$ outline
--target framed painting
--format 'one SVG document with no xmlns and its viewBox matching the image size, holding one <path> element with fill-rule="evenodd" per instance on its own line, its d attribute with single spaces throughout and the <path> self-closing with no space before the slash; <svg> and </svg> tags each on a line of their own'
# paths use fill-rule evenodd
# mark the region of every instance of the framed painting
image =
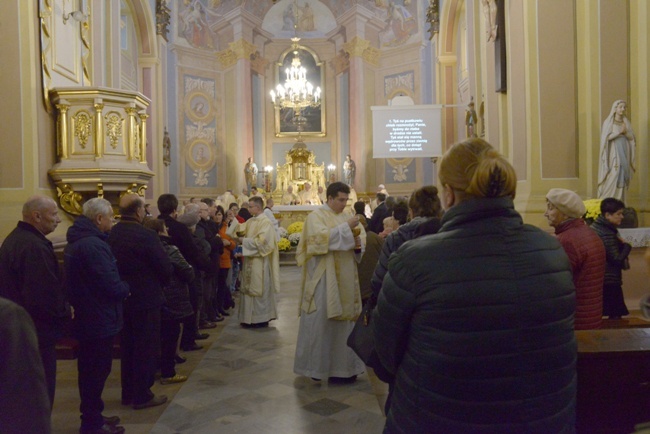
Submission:
<svg viewBox="0 0 650 434">
<path fill-rule="evenodd" d="M 326 136 L 326 119 L 324 97 L 325 93 L 324 80 L 325 67 L 324 63 L 320 62 L 316 53 L 304 46 L 298 46 L 295 51 L 293 46 L 282 54 L 276 68 L 276 82 L 285 85 L 287 75 L 286 70 L 291 68 L 294 57 L 297 56 L 300 60 L 301 66 L 305 68 L 307 81 L 313 85 L 314 89 L 321 87 L 321 104 L 317 107 L 308 107 L 300 109 L 300 115 L 303 119 L 301 136 Z M 275 108 L 275 137 L 297 136 L 299 134 L 296 119 L 296 113 L 293 108 Z"/>
</svg>

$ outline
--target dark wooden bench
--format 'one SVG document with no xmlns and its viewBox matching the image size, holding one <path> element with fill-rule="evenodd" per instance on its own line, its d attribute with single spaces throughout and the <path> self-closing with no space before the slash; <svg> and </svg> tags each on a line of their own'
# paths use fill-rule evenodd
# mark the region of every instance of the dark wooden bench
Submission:
<svg viewBox="0 0 650 434">
<path fill-rule="evenodd" d="M 614 328 L 595 330 L 576 331 L 578 346 L 577 370 L 578 374 L 577 409 L 577 428 L 579 433 L 632 433 L 635 425 L 650 421 L 650 328 L 637 326 L 632 328 Z M 638 325 L 642 324 L 634 320 L 628 320 Z"/>
<path fill-rule="evenodd" d="M 601 329 L 608 329 L 631 328 L 639 328 L 650 327 L 650 321 L 644 319 L 639 317 L 629 316 L 624 318 L 618 319 L 604 319 Z"/>
</svg>

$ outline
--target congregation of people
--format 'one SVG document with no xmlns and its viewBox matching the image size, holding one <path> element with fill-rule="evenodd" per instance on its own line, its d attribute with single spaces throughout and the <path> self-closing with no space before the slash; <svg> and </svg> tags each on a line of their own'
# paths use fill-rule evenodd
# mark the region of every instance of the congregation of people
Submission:
<svg viewBox="0 0 650 434">
<path fill-rule="evenodd" d="M 581 197 L 568 189 L 552 188 L 547 195 L 546 217 L 555 234 L 525 223 L 514 207 L 517 180 L 513 166 L 488 143 L 475 137 L 448 149 L 439 165 L 440 188 L 427 184 L 404 197 L 389 195 L 384 185 L 379 185 L 373 201 L 351 201 L 355 163 L 346 163 L 346 182 L 332 182 L 324 188 L 305 183 L 297 193 L 288 185 L 279 205 L 315 205 L 306 218 L 295 253 L 296 263 L 302 268 L 298 333 L 293 371 L 320 383 L 351 384 L 370 367 L 390 387 L 385 409 L 387 433 L 466 432 L 574 432 L 576 420 L 576 330 L 601 328 L 603 321 L 628 315 L 622 288 L 622 270 L 628 268 L 631 246 L 618 236 L 625 204 L 615 197 L 601 200 L 601 213 L 589 227 L 583 219 L 586 210 Z M 11 413 L 12 427 L 0 416 L 0 432 L 48 432 L 56 382 L 55 344 L 71 321 L 73 335 L 78 341 L 78 376 L 82 433 L 123 433 L 119 418 L 103 415 L 102 389 L 110 373 L 113 347 L 119 335 L 122 404 L 140 410 L 166 403 L 168 397 L 151 392 L 158 370 L 160 384 L 184 383 L 188 377 L 182 370 L 183 352 L 202 350 L 201 341 L 228 316 L 236 316 L 243 329 L 265 328 L 278 317 L 276 296 L 280 290 L 279 252 L 280 224 L 273 214 L 273 202 L 255 188 L 256 167 L 250 158 L 246 170 L 247 186 L 237 198 L 230 189 L 218 198 L 193 198 L 181 205 L 174 194 L 161 194 L 156 204 L 159 215 L 154 217 L 141 196 L 132 194 L 121 197 L 116 224 L 113 207 L 105 198 L 89 199 L 67 233 L 62 277 L 52 243 L 46 238 L 61 222 L 54 199 L 34 195 L 24 204 L 22 219 L 0 247 L 0 335 L 2 339 L 0 413 Z M 368 324 L 374 343 L 369 360 L 363 360 L 347 342 L 362 311 L 368 312 Z"/>
</svg>

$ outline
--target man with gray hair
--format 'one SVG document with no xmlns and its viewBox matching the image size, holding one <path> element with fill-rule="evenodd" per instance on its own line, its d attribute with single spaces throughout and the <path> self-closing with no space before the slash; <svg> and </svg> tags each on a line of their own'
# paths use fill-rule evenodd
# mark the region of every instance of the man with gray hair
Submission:
<svg viewBox="0 0 650 434">
<path fill-rule="evenodd" d="M 52 406 L 54 399 L 56 376 L 56 353 L 55 348 L 56 340 L 62 336 L 64 325 L 71 315 L 70 307 L 66 302 L 58 263 L 52 244 L 45 236 L 54 231 L 60 222 L 57 205 L 54 200 L 45 196 L 37 195 L 29 198 L 22 207 L 22 219 L 17 226 L 7 237 L 0 248 L 0 296 L 9 299 L 22 306 L 30 315 L 36 328 L 40 353 L 43 364 L 50 402 Z"/>
<path fill-rule="evenodd" d="M 119 204 L 120 222 L 114 226 L 108 238 L 108 242 L 116 259 L 120 277 L 129 284 L 130 294 L 124 303 L 124 324 L 121 336 L 121 371 L 122 405 L 132 405 L 134 409 L 142 409 L 163 404 L 168 400 L 164 395 L 156 396 L 150 391 L 154 381 L 160 347 L 160 332 L 161 310 L 164 301 L 163 288 L 172 278 L 173 266 L 157 234 L 141 225 L 145 215 L 143 198 L 135 194 L 127 194 L 122 197 Z"/>
<path fill-rule="evenodd" d="M 113 210 L 110 202 L 102 198 L 92 198 L 84 203 L 82 215 L 77 218 L 67 232 L 67 244 L 64 257 L 68 293 L 75 312 L 73 323 L 74 336 L 79 340 L 78 363 L 78 383 L 81 402 L 81 433 L 93 433 L 97 432 L 116 433 L 124 433 L 124 428 L 118 425 L 119 417 L 105 418 L 102 415 L 104 404 L 101 397 L 105 382 L 111 372 L 113 343 L 115 336 L 121 331 L 123 324 L 123 302 L 129 294 L 129 285 L 120 278 L 115 257 L 106 241 L 113 224 Z"/>
</svg>

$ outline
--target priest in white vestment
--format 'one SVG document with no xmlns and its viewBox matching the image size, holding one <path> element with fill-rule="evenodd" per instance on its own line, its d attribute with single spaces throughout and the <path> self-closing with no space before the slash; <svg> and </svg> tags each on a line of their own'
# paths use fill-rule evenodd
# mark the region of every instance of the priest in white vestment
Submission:
<svg viewBox="0 0 650 434">
<path fill-rule="evenodd" d="M 320 198 L 319 200 L 317 192 L 311 189 L 311 185 L 308 181 L 304 184 L 304 188 L 299 194 L 299 198 L 302 205 L 321 205 Z"/>
<path fill-rule="evenodd" d="M 269 321 L 277 318 L 277 313 L 275 299 L 275 292 L 279 290 L 280 275 L 279 270 L 279 255 L 276 238 L 276 232 L 271 222 L 263 213 L 264 203 L 262 198 L 255 196 L 250 198 L 249 210 L 253 216 L 245 224 L 245 236 L 241 239 L 243 258 L 239 306 L 239 320 L 243 327 L 267 327 Z"/>
<path fill-rule="evenodd" d="M 240 209 L 243 203 L 247 203 L 249 201 L 248 190 L 247 188 L 243 188 L 242 191 L 242 192 L 237 198 L 237 203 Z"/>
<path fill-rule="evenodd" d="M 281 199 L 281 205 L 296 205 L 300 203 L 300 200 L 298 196 L 294 193 L 293 192 L 293 186 L 289 184 L 286 191 L 283 195 Z"/>
<path fill-rule="evenodd" d="M 233 203 L 237 203 L 237 200 L 230 189 L 223 194 L 221 199 L 222 203 L 222 207 L 225 209 L 229 209 L 230 205 Z"/>
<path fill-rule="evenodd" d="M 327 202 L 309 215 L 306 220 L 296 254 L 297 264 L 302 267 L 302 292 L 300 304 L 300 323 L 293 372 L 318 380 L 327 380 L 346 383 L 355 381 L 357 375 L 365 372 L 365 365 L 347 345 L 347 339 L 361 310 L 361 297 L 356 264 L 361 258 L 365 245 L 365 233 L 357 217 L 343 212 L 346 206 L 350 190 L 344 182 L 334 182 L 327 188 Z M 359 228 L 360 234 L 356 238 L 353 234 L 352 228 Z"/>
</svg>

